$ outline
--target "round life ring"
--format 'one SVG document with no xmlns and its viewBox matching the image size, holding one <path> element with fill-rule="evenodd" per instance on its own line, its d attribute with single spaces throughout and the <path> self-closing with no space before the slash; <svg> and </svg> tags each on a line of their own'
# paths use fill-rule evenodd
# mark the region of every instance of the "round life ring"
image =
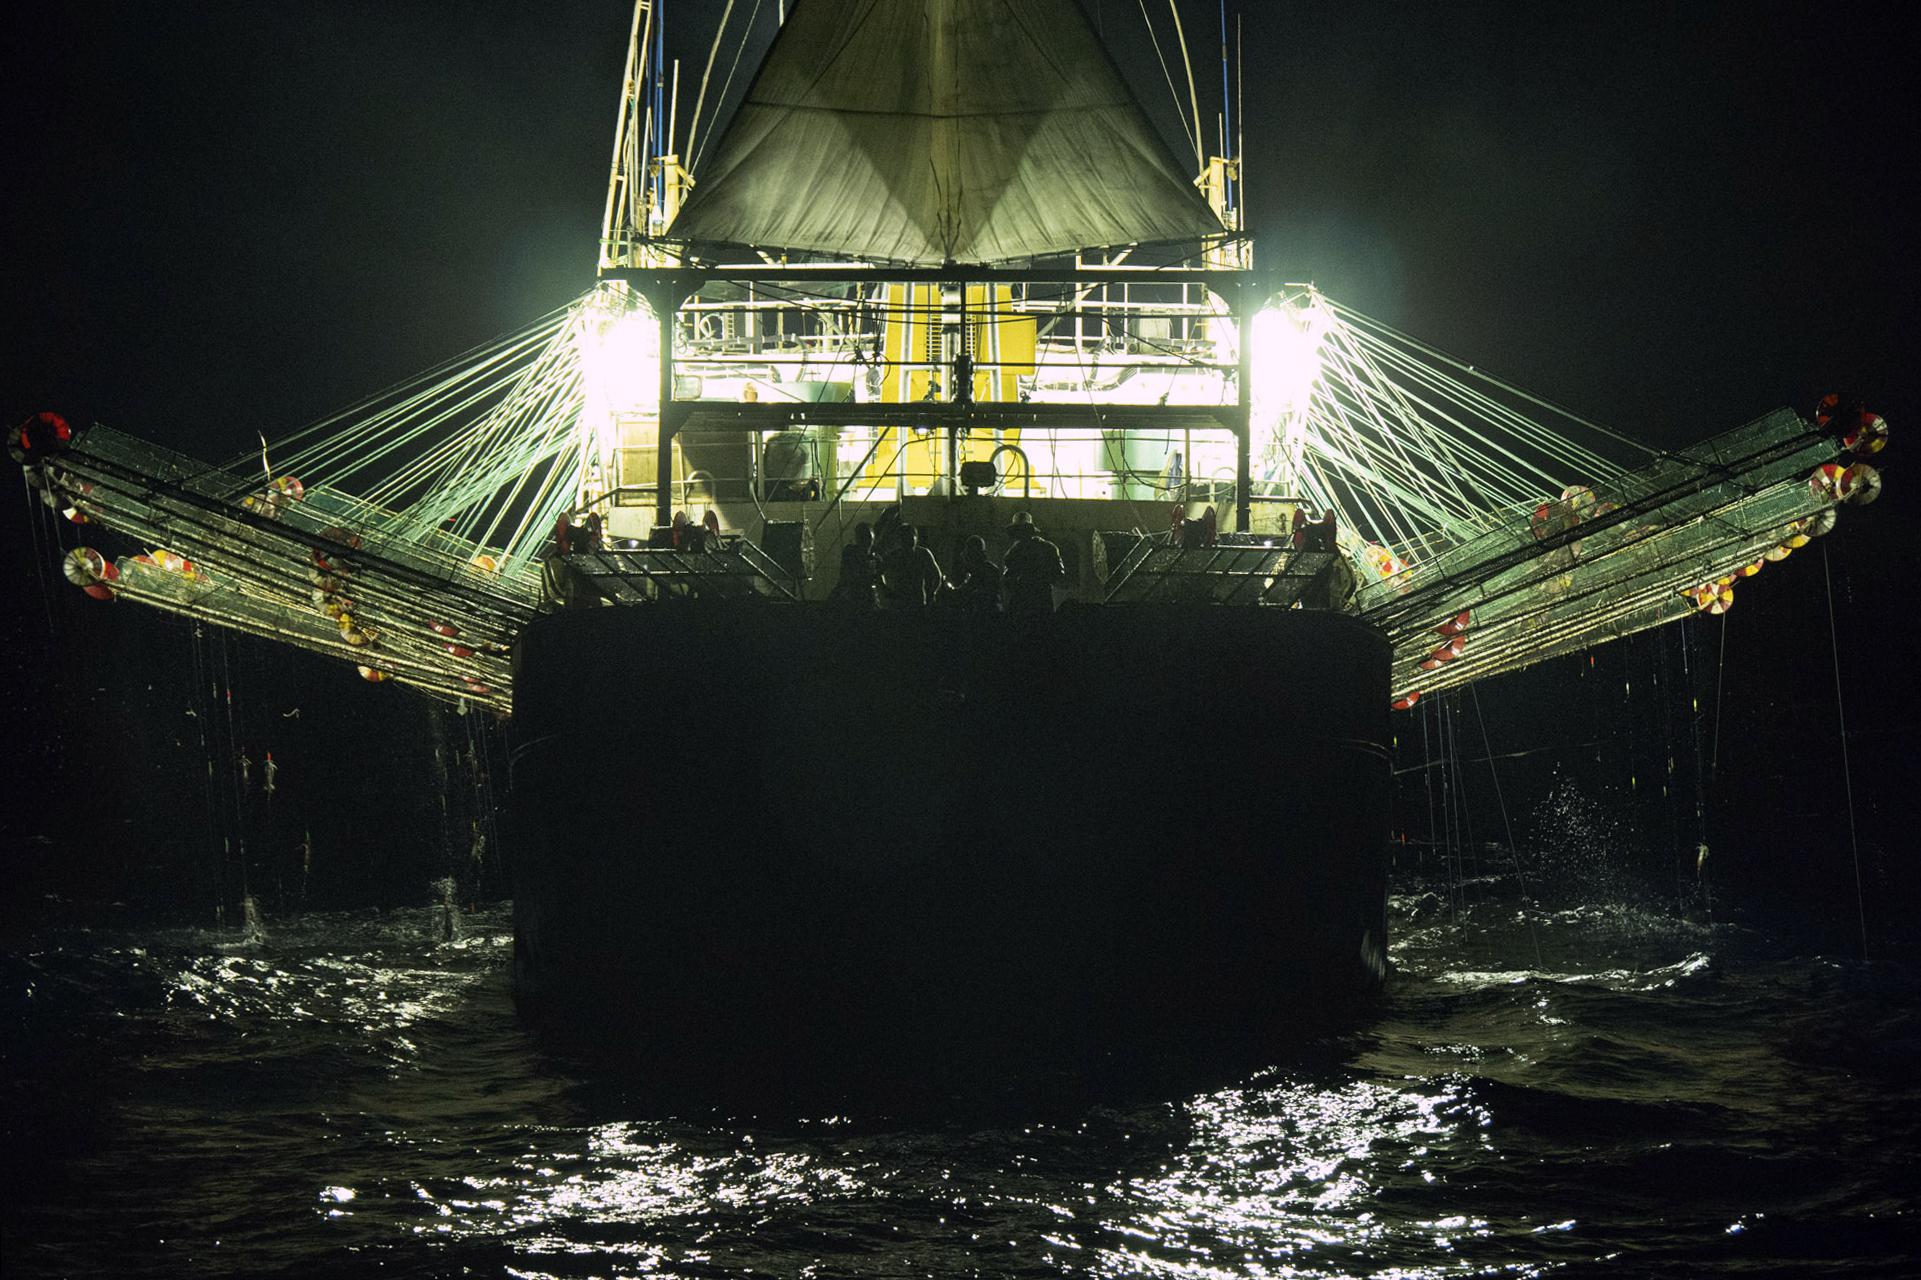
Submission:
<svg viewBox="0 0 1921 1280">
<path fill-rule="evenodd" d="M 1817 500 L 1823 502 L 1834 502 L 1840 497 L 1841 483 L 1845 468 L 1835 462 L 1818 466 L 1809 477 L 1808 483 L 1811 495 Z"/>
<path fill-rule="evenodd" d="M 1842 474 L 1838 489 L 1841 500 L 1857 505 L 1869 505 L 1881 494 L 1882 482 L 1878 470 L 1866 463 L 1858 462 L 1848 466 Z"/>
</svg>

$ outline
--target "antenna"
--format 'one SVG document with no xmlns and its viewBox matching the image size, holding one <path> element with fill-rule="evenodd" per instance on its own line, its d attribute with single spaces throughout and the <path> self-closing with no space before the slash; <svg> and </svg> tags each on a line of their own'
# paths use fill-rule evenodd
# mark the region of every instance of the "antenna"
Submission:
<svg viewBox="0 0 1921 1280">
<path fill-rule="evenodd" d="M 1234 116 L 1230 88 L 1226 0 L 1219 0 L 1220 57 L 1223 103 L 1221 133 L 1224 158 L 1232 162 L 1235 154 L 1229 144 L 1234 135 Z M 1231 163 L 1226 177 L 1227 205 L 1230 210 L 1235 207 L 1235 184 Z"/>
<path fill-rule="evenodd" d="M 1237 10 L 1235 28 L 1235 53 L 1236 125 L 1234 158 L 1236 176 L 1239 187 L 1237 203 L 1238 230 L 1246 231 L 1248 226 L 1244 205 L 1246 197 L 1245 175 L 1241 171 L 1244 161 L 1244 129 L 1246 116 L 1244 106 L 1244 43 L 1242 25 L 1243 15 Z"/>
</svg>

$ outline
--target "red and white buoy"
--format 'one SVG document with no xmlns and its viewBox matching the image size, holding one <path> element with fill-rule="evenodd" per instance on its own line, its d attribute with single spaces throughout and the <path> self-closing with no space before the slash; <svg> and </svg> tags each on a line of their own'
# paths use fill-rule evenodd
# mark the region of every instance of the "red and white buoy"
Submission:
<svg viewBox="0 0 1921 1280">
<path fill-rule="evenodd" d="M 1818 466 L 1809 477 L 1808 484 L 1812 496 L 1819 501 L 1830 502 L 1838 500 L 1841 495 L 1841 484 L 1846 468 L 1836 463 L 1829 463 Z"/>
<path fill-rule="evenodd" d="M 112 584 L 120 578 L 118 567 L 94 549 L 86 547 L 76 547 L 62 561 L 62 571 L 68 581 L 79 587 L 90 597 L 102 600 L 111 600 L 116 592 Z"/>
<path fill-rule="evenodd" d="M 1841 500 L 1857 505 L 1866 505 L 1873 502 L 1880 494 L 1882 483 L 1880 475 L 1877 469 L 1865 463 L 1857 462 L 1847 467 L 1842 473 L 1838 487 L 1838 494 Z"/>
</svg>

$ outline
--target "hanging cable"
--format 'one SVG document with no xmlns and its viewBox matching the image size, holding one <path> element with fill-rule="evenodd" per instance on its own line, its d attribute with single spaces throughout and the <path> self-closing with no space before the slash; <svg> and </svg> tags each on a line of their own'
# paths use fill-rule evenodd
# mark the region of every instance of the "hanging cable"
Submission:
<svg viewBox="0 0 1921 1280">
<path fill-rule="evenodd" d="M 21 473 L 30 529 L 31 552 L 36 580 L 42 600 L 49 637 L 54 636 L 56 629 L 54 618 L 53 593 L 51 587 L 42 511 L 44 503 L 29 481 L 28 473 L 24 468 Z"/>
<path fill-rule="evenodd" d="M 1839 662 L 1838 634 L 1834 616 L 1832 581 L 1827 547 L 1824 541 L 1822 548 L 1833 663 L 1839 738 L 1849 822 L 1850 845 L 1853 865 L 1862 958 L 1864 963 L 1869 959 L 1864 894 L 1859 854 L 1855 811 L 1853 798 L 1842 685 Z"/>
<path fill-rule="evenodd" d="M 1511 858 L 1522 892 L 1522 914 L 1528 928 L 1538 970 L 1544 964 L 1533 914 L 1528 909 L 1531 893 L 1507 811 L 1483 711 L 1478 699 L 1478 685 L 1470 683 L 1468 687 L 1473 697 L 1490 771 L 1507 838 Z"/>
<path fill-rule="evenodd" d="M 1718 777 L 1718 750 L 1722 716 L 1725 669 L 1725 654 L 1728 625 L 1728 614 L 1724 612 L 1721 616 L 1719 647 L 1717 658 L 1715 707 L 1712 743 L 1708 776 L 1711 782 Z"/>
</svg>

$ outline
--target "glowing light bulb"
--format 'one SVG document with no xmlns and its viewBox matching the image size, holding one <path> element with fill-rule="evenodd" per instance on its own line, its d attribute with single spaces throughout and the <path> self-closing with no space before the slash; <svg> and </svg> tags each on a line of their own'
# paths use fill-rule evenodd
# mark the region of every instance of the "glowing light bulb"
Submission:
<svg viewBox="0 0 1921 1280">
<path fill-rule="evenodd" d="M 656 317 L 644 301 L 635 296 L 617 309 L 592 308 L 582 313 L 578 335 L 584 391 L 589 412 L 615 416 L 659 411 L 659 337 Z"/>
<path fill-rule="evenodd" d="M 1252 319 L 1250 330 L 1252 371 L 1251 388 L 1256 422 L 1272 424 L 1289 411 L 1304 411 L 1321 376 L 1320 348 L 1326 329 L 1326 315 L 1318 306 L 1283 303 L 1261 309 Z"/>
</svg>

